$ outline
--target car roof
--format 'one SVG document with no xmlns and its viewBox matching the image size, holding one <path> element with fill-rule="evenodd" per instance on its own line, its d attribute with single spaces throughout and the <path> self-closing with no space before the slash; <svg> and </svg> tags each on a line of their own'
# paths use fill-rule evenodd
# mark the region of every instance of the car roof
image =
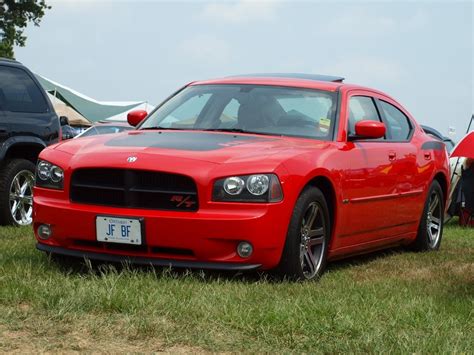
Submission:
<svg viewBox="0 0 474 355">
<path fill-rule="evenodd" d="M 343 86 L 347 89 L 359 89 L 368 90 L 381 93 L 376 90 L 356 85 L 343 83 L 344 77 L 336 76 L 314 74 L 292 73 L 259 73 L 257 74 L 246 74 L 214 79 L 193 82 L 188 85 L 192 86 L 197 85 L 222 85 L 229 84 L 258 85 L 281 86 L 315 89 L 330 91 L 336 91 Z"/>
<path fill-rule="evenodd" d="M 253 74 L 245 74 L 229 76 L 232 78 L 241 77 L 253 77 L 274 78 L 302 79 L 315 81 L 344 82 L 344 77 L 327 75 L 314 74 L 298 73 L 257 73 Z"/>
<path fill-rule="evenodd" d="M 436 137 L 442 141 L 446 142 L 447 141 L 452 142 L 450 143 L 455 144 L 453 140 L 449 137 L 444 135 L 440 132 L 434 128 L 426 125 L 420 125 L 425 132 L 425 133 L 430 134 Z"/>
<path fill-rule="evenodd" d="M 443 139 L 445 138 L 444 135 L 439 132 L 439 131 L 432 127 L 425 125 L 420 125 L 426 133 L 432 134 L 436 136 L 441 139 Z"/>
<path fill-rule="evenodd" d="M 15 60 L 7 58 L 1 57 L 0 58 L 0 64 L 12 64 L 21 65 L 21 63 Z"/>
</svg>

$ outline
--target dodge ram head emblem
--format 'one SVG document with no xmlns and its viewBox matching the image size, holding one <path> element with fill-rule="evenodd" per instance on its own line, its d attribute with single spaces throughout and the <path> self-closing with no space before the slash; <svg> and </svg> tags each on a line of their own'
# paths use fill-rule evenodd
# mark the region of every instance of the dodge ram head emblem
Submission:
<svg viewBox="0 0 474 355">
<path fill-rule="evenodd" d="M 137 161 L 137 157 L 135 156 L 131 156 L 127 158 L 127 162 L 132 163 L 136 161 Z"/>
</svg>

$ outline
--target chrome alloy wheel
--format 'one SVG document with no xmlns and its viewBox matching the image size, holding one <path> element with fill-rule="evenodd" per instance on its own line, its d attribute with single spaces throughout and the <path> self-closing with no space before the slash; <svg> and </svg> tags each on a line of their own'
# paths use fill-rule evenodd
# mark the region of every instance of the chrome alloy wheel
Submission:
<svg viewBox="0 0 474 355">
<path fill-rule="evenodd" d="M 303 274 L 306 279 L 311 279 L 317 274 L 321 267 L 324 252 L 326 245 L 326 227 L 321 205 L 316 202 L 311 202 L 305 211 L 301 226 L 300 260 Z"/>
<path fill-rule="evenodd" d="M 428 241 L 431 248 L 434 248 L 437 244 L 440 238 L 442 226 L 442 215 L 443 211 L 441 209 L 440 197 L 437 191 L 432 191 L 430 197 L 426 223 L 428 236 Z"/>
<path fill-rule="evenodd" d="M 19 225 L 28 225 L 32 223 L 33 201 L 33 196 L 34 174 L 28 170 L 22 170 L 16 174 L 12 181 L 9 191 L 9 204 L 12 217 L 15 222 Z"/>
</svg>

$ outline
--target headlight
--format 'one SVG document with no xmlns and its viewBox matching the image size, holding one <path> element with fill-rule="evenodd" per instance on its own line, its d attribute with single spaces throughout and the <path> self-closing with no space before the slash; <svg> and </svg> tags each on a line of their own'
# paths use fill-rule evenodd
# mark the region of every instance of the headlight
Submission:
<svg viewBox="0 0 474 355">
<path fill-rule="evenodd" d="M 217 180 L 214 185 L 212 201 L 229 202 L 278 202 L 282 200 L 283 196 L 281 186 L 278 177 L 273 174 L 252 174 L 254 175 L 233 176 Z"/>
<path fill-rule="evenodd" d="M 248 191 L 253 195 L 260 196 L 264 194 L 268 191 L 269 185 L 269 178 L 267 175 L 263 175 L 259 174 L 261 175 L 252 175 L 248 177 L 246 185 Z"/>
<path fill-rule="evenodd" d="M 227 194 L 232 195 L 239 195 L 245 187 L 245 183 L 243 179 L 239 177 L 230 177 L 226 179 L 225 180 L 223 186 L 224 189 Z"/>
<path fill-rule="evenodd" d="M 37 175 L 41 180 L 45 181 L 49 179 L 50 177 L 51 169 L 51 165 L 49 162 L 43 161 L 39 161 L 38 165 L 37 166 Z"/>
<path fill-rule="evenodd" d="M 63 184 L 64 174 L 63 170 L 59 167 L 48 162 L 43 160 L 39 160 L 37 166 L 36 173 L 35 186 L 56 189 L 63 189 Z"/>
</svg>

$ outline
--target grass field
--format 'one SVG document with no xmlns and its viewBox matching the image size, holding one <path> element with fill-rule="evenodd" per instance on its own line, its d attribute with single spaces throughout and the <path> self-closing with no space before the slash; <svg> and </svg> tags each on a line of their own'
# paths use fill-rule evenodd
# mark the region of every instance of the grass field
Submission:
<svg viewBox="0 0 474 355">
<path fill-rule="evenodd" d="M 273 282 L 254 275 L 219 274 L 175 272 L 169 270 L 127 269 L 118 271 L 111 266 L 84 272 L 61 269 L 43 254 L 35 250 L 33 236 L 29 229 L 0 228 L 0 351 L 36 352 L 40 351 L 185 352 L 226 351 L 261 352 L 402 352 L 407 353 L 474 352 L 474 231 L 448 225 L 440 252 L 418 254 L 398 250 L 332 263 L 321 281 L 303 283 Z"/>
</svg>

